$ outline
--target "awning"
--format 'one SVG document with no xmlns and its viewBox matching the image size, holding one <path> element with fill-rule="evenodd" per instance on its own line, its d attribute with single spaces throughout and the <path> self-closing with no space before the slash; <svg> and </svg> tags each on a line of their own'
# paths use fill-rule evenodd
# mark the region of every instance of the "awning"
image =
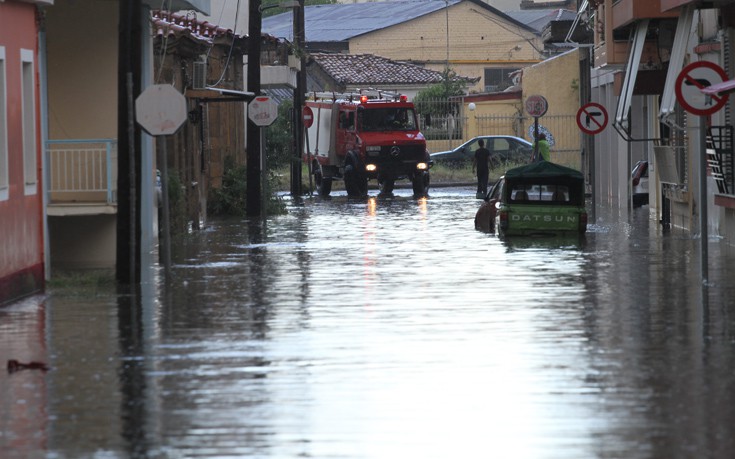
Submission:
<svg viewBox="0 0 735 459">
<path fill-rule="evenodd" d="M 701 92 L 707 95 L 720 95 L 729 93 L 735 91 L 735 78 L 730 80 L 726 81 L 706 87 L 702 88 Z"/>
<path fill-rule="evenodd" d="M 584 0 L 581 4 L 574 20 L 571 26 L 565 39 L 565 42 L 569 43 L 572 42 L 572 37 L 577 26 L 581 18 L 582 14 L 584 14 L 587 9 L 588 5 L 588 0 Z"/>
<path fill-rule="evenodd" d="M 695 4 L 688 4 L 681 8 L 669 62 L 668 71 L 660 104 L 659 119 L 666 123 L 668 118 L 674 114 L 676 101 L 675 88 L 676 80 L 683 67 L 688 40 L 691 33 L 695 9 Z"/>
<path fill-rule="evenodd" d="M 248 92 L 236 90 L 231 90 L 211 87 L 200 89 L 187 89 L 185 92 L 185 97 L 192 99 L 199 99 L 206 102 L 250 102 L 256 95 L 252 92 Z"/>
<path fill-rule="evenodd" d="M 648 28 L 649 20 L 645 19 L 638 22 L 630 47 L 630 51 L 625 73 L 623 84 L 617 105 L 614 123 L 614 127 L 619 128 L 627 132 L 629 129 L 628 117 L 632 101 L 633 93 Z"/>
</svg>

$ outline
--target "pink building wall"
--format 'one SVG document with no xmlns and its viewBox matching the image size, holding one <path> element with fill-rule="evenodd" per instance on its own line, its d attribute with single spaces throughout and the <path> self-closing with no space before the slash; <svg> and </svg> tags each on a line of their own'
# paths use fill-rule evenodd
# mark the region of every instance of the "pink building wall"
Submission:
<svg viewBox="0 0 735 459">
<path fill-rule="evenodd" d="M 38 33 L 36 12 L 38 8 L 32 3 L 7 0 L 0 3 L 0 48 L 4 49 L 5 77 L 5 118 L 7 125 L 7 139 L 0 139 L 7 144 L 8 160 L 8 188 L 0 191 L 0 305 L 43 289 L 44 276 L 42 175 L 41 170 L 41 150 L 42 142 L 40 134 Z M 21 50 L 30 50 L 33 56 L 36 154 L 36 183 L 35 190 L 27 188 L 24 178 L 23 151 L 22 94 L 22 69 Z"/>
</svg>

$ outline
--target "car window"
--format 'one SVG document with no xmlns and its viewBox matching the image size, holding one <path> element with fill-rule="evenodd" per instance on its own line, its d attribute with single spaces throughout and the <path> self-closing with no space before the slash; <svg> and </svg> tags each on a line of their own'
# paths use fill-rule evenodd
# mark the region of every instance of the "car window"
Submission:
<svg viewBox="0 0 735 459">
<path fill-rule="evenodd" d="M 511 192 L 511 200 L 515 202 L 533 202 L 566 203 L 570 201 L 570 191 L 568 186 L 564 185 L 546 185 L 523 183 L 513 184 Z"/>
<path fill-rule="evenodd" d="M 530 146 L 515 139 L 508 139 L 510 149 L 522 151 L 526 150 L 530 150 L 531 148 Z"/>
<path fill-rule="evenodd" d="M 467 152 L 473 153 L 479 148 L 478 141 L 480 139 L 473 139 L 467 143 L 465 148 Z"/>
<path fill-rule="evenodd" d="M 494 185 L 490 191 L 489 195 L 489 199 L 491 200 L 495 199 L 495 200 L 499 199 L 500 195 L 500 192 L 502 188 L 502 181 L 499 181 Z"/>
<path fill-rule="evenodd" d="M 506 151 L 510 149 L 510 145 L 507 139 L 501 138 L 496 138 L 491 140 L 493 144 L 492 149 L 494 151 Z"/>
</svg>

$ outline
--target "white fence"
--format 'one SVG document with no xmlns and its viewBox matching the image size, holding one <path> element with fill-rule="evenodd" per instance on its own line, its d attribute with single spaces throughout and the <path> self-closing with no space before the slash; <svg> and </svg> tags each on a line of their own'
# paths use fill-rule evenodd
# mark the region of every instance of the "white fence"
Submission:
<svg viewBox="0 0 735 459">
<path fill-rule="evenodd" d="M 49 199 L 49 203 L 66 202 L 104 202 L 111 205 L 117 201 L 117 141 L 113 139 L 69 139 L 67 140 L 50 140 L 46 142 L 47 176 Z"/>
</svg>

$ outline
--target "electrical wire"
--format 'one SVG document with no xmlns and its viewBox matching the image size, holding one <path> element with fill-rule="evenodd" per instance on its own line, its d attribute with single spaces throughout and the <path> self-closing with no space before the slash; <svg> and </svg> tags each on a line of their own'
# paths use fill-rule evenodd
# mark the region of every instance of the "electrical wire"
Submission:
<svg viewBox="0 0 735 459">
<path fill-rule="evenodd" d="M 156 77 L 154 82 L 159 85 L 164 65 L 165 57 L 168 44 L 168 39 L 169 35 L 167 30 L 164 34 L 164 36 L 161 48 L 161 53 L 159 59 L 159 68 L 156 73 Z M 168 0 L 161 0 L 161 6 L 159 10 L 160 12 L 165 11 L 164 9 Z"/>
<path fill-rule="evenodd" d="M 539 53 L 539 55 L 543 56 L 544 52 L 536 46 L 533 42 L 533 40 L 526 37 L 518 31 L 512 29 L 502 22 L 496 18 L 486 14 L 471 7 L 470 11 L 482 16 L 487 19 L 509 32 L 516 35 L 520 37 L 524 40 L 535 50 Z"/>
<path fill-rule="evenodd" d="M 208 87 L 215 87 L 222 82 L 230 64 L 235 41 L 237 36 L 236 31 L 236 26 L 238 22 L 241 2 L 241 0 L 237 0 L 236 12 L 235 17 L 235 27 L 233 28 L 232 39 L 228 53 L 226 61 L 221 74 L 218 80 L 214 84 Z M 252 37 L 249 38 L 252 39 Z"/>
</svg>

